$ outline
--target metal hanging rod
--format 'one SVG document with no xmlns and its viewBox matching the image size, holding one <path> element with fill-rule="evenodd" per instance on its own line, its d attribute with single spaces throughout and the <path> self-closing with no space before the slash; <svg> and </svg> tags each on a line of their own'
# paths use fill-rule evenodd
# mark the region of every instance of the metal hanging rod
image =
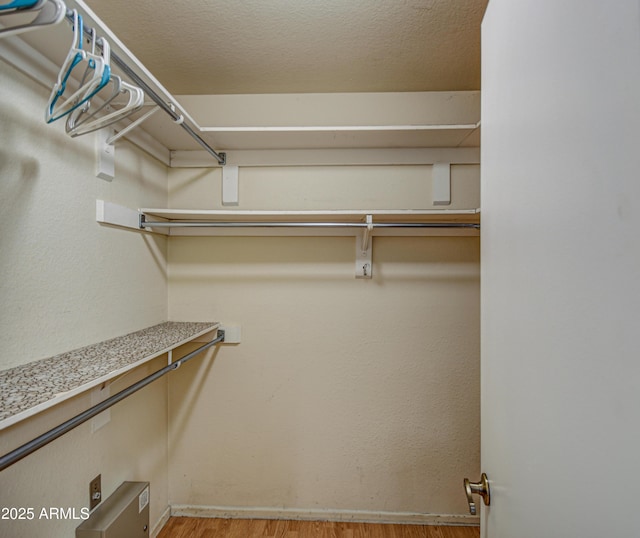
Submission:
<svg viewBox="0 0 640 538">
<path fill-rule="evenodd" d="M 165 102 L 135 71 L 116 53 L 111 51 L 110 57 L 112 62 L 118 66 L 124 74 L 128 76 L 131 80 L 143 90 L 145 94 L 161 108 L 166 113 L 170 116 L 175 123 L 181 127 L 199 144 L 223 166 L 226 164 L 226 153 L 222 152 L 217 152 L 204 140 L 184 121 L 184 117 L 176 112 L 172 104 Z M 90 27 L 84 26 L 83 29 L 87 38 L 91 39 L 95 30 Z M 67 9 L 66 19 L 73 24 L 73 12 Z"/>
<path fill-rule="evenodd" d="M 271 228 L 284 227 L 309 227 L 332 228 L 409 228 L 466 228 L 479 229 L 481 225 L 477 223 L 443 222 L 417 223 L 364 223 L 342 222 L 224 222 L 192 221 L 146 221 L 143 214 L 140 220 L 140 228 L 164 228 L 177 227 L 226 228 L 265 227 Z"/>
<path fill-rule="evenodd" d="M 23 445 L 8 453 L 0 458 L 0 472 L 46 445 L 124 399 L 161 377 L 177 368 L 206 349 L 224 341 L 224 330 L 219 330 L 216 338 L 200 347 L 174 362 L 137 382 L 100 403 L 92 407 Z"/>
</svg>

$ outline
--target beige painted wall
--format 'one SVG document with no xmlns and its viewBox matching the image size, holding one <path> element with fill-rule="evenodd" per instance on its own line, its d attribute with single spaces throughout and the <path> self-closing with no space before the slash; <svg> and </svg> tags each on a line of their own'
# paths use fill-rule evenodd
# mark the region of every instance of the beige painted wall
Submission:
<svg viewBox="0 0 640 538">
<path fill-rule="evenodd" d="M 166 239 L 102 227 L 95 222 L 95 199 L 100 198 L 134 207 L 145 203 L 166 204 L 166 168 L 126 143 L 118 145 L 116 178 L 111 184 L 95 177 L 92 135 L 70 140 L 61 123 L 46 125 L 42 117 L 49 91 L 0 61 L 0 295 L 3 303 L 0 312 L 0 368 L 7 368 L 136 330 L 167 319 Z M 108 495 L 124 480 L 150 480 L 152 484 L 151 517 L 155 522 L 167 508 L 167 410 L 166 381 L 159 382 L 112 408 L 110 423 L 92 435 L 89 422 L 0 473 L 0 506 L 7 507 L 62 508 L 81 508 L 88 504 L 88 481 L 101 472 L 104 495 Z M 87 394 L 0 433 L 0 450 L 4 453 L 87 407 L 91 398 Z M 72 535 L 79 521 L 40 521 L 18 522 L 0 520 L 0 536 L 33 538 Z M 137 371 L 112 386 L 112 393 L 142 371 Z"/>
<path fill-rule="evenodd" d="M 272 515 L 295 517 L 358 517 L 366 519 L 411 519 L 410 514 L 467 514 L 461 478 L 479 474 L 479 238 L 373 238 L 373 280 L 354 279 L 354 238 L 320 237 L 187 237 L 171 239 L 169 247 L 169 310 L 171 320 L 210 319 L 242 325 L 242 344 L 223 346 L 215 358 L 184 366 L 170 380 L 170 504 L 185 513 Z M 241 168 L 240 173 L 240 209 L 431 208 L 430 167 L 377 167 Z M 169 171 L 170 207 L 219 207 L 220 172 L 193 169 Z M 479 207 L 479 171 L 477 166 L 453 167 L 453 207 Z"/>
<path fill-rule="evenodd" d="M 357 209 L 433 209 L 431 190 L 431 166 L 406 166 L 320 166 L 298 167 L 251 167 L 241 168 L 239 174 L 239 209 L 290 210 Z M 221 202 L 221 168 L 207 169 L 177 169 L 170 169 L 169 194 L 169 207 L 188 209 L 223 209 Z M 451 165 L 451 205 L 439 209 L 479 208 L 480 189 L 479 178 L 479 165 Z"/>
<path fill-rule="evenodd" d="M 101 227 L 94 222 L 96 197 L 130 206 L 220 207 L 220 170 L 172 170 L 166 200 L 167 169 L 125 143 L 118 146 L 117 177 L 112 184 L 94 178 L 93 137 L 68 140 L 60 125 L 46 126 L 41 118 L 48 91 L 0 63 L 3 84 L 0 90 L 0 267 L 3 307 L 0 313 L 1 367 L 8 367 L 115 336 L 167 319 L 218 320 L 242 324 L 243 342 L 190 364 L 112 409 L 111 423 L 93 434 L 88 423 L 0 474 L 0 506 L 84 507 L 88 481 L 101 472 L 106 496 L 124 479 L 152 481 L 151 519 L 157 522 L 167 504 L 283 511 L 291 516 L 302 513 L 402 517 L 406 514 L 465 514 L 466 508 L 460 484 L 462 476 L 477 476 L 479 469 L 479 243 L 477 238 L 374 238 L 374 280 L 355 280 L 353 273 L 353 238 L 163 238 Z M 242 168 L 240 179 L 241 208 L 288 209 L 339 208 L 430 208 L 430 167 Z M 4 452 L 88 405 L 87 394 L 0 434 L 0 449 Z M 75 521 L 1 522 L 0 535 L 35 538 L 71 534 Z M 475 165 L 453 167 L 453 208 L 479 206 L 479 170 Z M 113 391 L 144 372 L 139 371 L 114 385 Z"/>
</svg>

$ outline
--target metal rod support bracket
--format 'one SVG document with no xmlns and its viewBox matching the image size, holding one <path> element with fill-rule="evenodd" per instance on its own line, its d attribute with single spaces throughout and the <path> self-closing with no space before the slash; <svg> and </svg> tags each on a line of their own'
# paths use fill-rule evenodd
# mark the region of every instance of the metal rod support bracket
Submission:
<svg viewBox="0 0 640 538">
<path fill-rule="evenodd" d="M 361 230 L 356 237 L 355 271 L 355 278 L 372 279 L 372 239 L 371 235 L 374 227 L 372 215 L 366 215 L 366 222 Z"/>
</svg>

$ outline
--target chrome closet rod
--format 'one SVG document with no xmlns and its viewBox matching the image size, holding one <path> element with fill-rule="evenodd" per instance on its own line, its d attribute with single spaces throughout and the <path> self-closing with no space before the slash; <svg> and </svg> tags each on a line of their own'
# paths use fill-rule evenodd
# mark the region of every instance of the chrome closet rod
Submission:
<svg viewBox="0 0 640 538">
<path fill-rule="evenodd" d="M 176 361 L 150 375 L 72 418 L 27 443 L 0 457 L 0 471 L 5 469 L 95 416 L 173 370 L 177 368 L 204 350 L 224 341 L 224 331 L 219 330 L 216 338 L 193 351 Z"/>
<path fill-rule="evenodd" d="M 169 114 L 175 123 L 185 118 L 178 114 L 150 88 L 148 84 L 119 57 L 117 53 L 111 52 L 112 61 L 137 85 L 159 106 L 168 114 Z M 189 125 L 182 121 L 179 125 L 211 155 L 217 160 L 220 165 L 226 165 L 226 153 L 219 153 L 212 149 Z"/>
<path fill-rule="evenodd" d="M 171 117 L 173 121 L 180 125 L 185 131 L 222 165 L 226 165 L 226 153 L 216 151 L 210 147 L 208 143 L 201 138 L 191 127 L 184 122 L 184 117 L 179 114 L 154 91 L 128 64 L 112 50 L 110 55 L 112 62 L 116 64 L 131 80 L 143 90 L 145 94 Z M 84 26 L 83 29 L 85 35 L 89 38 L 93 37 L 94 28 Z M 67 9 L 66 17 L 73 25 L 73 12 Z"/>
<path fill-rule="evenodd" d="M 370 223 L 334 222 L 224 222 L 190 221 L 148 221 L 141 219 L 140 224 L 140 228 L 154 227 L 162 227 L 166 228 L 175 227 L 200 227 L 223 228 L 266 227 L 272 228 L 277 227 L 310 227 L 333 228 L 366 228 L 370 227 L 374 228 L 378 227 L 391 228 L 468 228 L 479 229 L 481 224 L 475 223 L 463 223 L 457 222 L 449 223 L 443 222 L 421 223 Z"/>
</svg>

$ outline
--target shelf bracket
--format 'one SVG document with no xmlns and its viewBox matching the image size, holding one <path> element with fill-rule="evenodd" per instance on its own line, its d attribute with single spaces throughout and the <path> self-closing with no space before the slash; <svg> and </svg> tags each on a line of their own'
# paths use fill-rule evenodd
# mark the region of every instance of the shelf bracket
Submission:
<svg viewBox="0 0 640 538">
<path fill-rule="evenodd" d="M 222 206 L 235 206 L 239 205 L 239 167 L 237 166 L 226 165 L 222 167 Z"/>
<path fill-rule="evenodd" d="M 433 205 L 438 206 L 451 205 L 451 176 L 450 163 L 434 163 L 433 167 L 432 188 Z"/>
<path fill-rule="evenodd" d="M 356 237 L 355 278 L 372 279 L 372 239 L 371 234 L 373 230 L 373 222 L 372 215 L 366 215 L 366 222 L 367 226 L 363 228 Z"/>
<path fill-rule="evenodd" d="M 115 176 L 115 146 L 108 142 L 108 140 L 113 134 L 113 129 L 107 127 L 97 131 L 95 136 L 96 146 L 96 177 L 108 181 L 112 181 Z"/>
</svg>

